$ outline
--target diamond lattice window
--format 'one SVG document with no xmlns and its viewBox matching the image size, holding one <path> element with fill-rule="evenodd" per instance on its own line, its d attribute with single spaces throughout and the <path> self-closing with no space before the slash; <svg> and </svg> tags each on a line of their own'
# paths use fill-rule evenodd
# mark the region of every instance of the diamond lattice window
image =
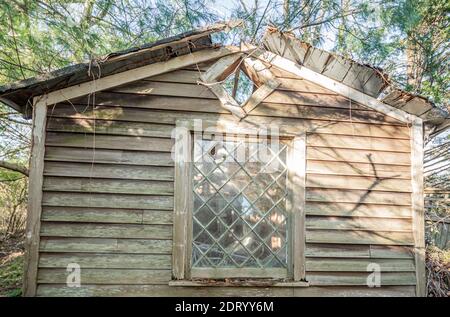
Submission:
<svg viewBox="0 0 450 317">
<path fill-rule="evenodd" d="M 194 141 L 192 181 L 193 194 L 192 231 L 192 268 L 252 268 L 256 269 L 277 268 L 288 268 L 288 216 L 286 210 L 288 169 L 286 165 L 287 145 L 283 143 L 257 142 L 241 139 L 213 140 L 198 139 Z"/>
</svg>

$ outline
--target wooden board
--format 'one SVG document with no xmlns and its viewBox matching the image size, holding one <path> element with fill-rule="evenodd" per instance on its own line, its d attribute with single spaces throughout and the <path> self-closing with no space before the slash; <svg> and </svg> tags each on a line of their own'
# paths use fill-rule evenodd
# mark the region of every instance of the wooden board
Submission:
<svg viewBox="0 0 450 317">
<path fill-rule="evenodd" d="M 45 146 L 45 133 L 47 106 L 47 98 L 41 99 L 33 99 L 33 120 L 31 146 L 31 150 L 29 180 L 29 185 L 27 215 L 25 233 L 25 250 L 23 288 L 23 292 L 24 296 L 35 296 L 37 284 L 36 282 L 37 276 L 37 263 L 39 256 L 39 242 L 40 218 L 42 210 L 42 192 Z"/>
<path fill-rule="evenodd" d="M 328 203 L 324 202 L 307 202 L 306 207 L 306 214 L 309 215 L 338 216 L 351 216 L 358 217 L 356 216 L 369 217 L 402 218 L 411 218 L 410 207 L 408 206 L 384 205 L 373 205 L 364 203 L 360 204 L 350 203 L 338 203 L 332 202 Z"/>
<path fill-rule="evenodd" d="M 410 180 L 398 179 L 386 179 L 373 177 L 359 176 L 342 176 L 318 174 L 309 173 L 307 176 L 306 186 L 310 188 L 348 189 L 352 189 L 376 191 L 404 192 L 409 193 L 411 192 L 411 187 Z"/>
<path fill-rule="evenodd" d="M 98 223 L 124 223 L 155 224 L 172 224 L 172 211 L 164 210 L 150 210 L 130 209 L 108 208 L 97 208 L 75 207 L 43 207 L 42 220 L 45 221 L 51 221 L 76 222 L 89 223 L 87 222 Z"/>
<path fill-rule="evenodd" d="M 149 151 L 170 152 L 173 146 L 173 141 L 169 138 L 134 137 L 126 136 L 103 135 L 68 133 L 63 133 L 47 132 L 46 145 L 49 146 L 59 146 L 70 147 L 91 148 L 108 149 Z"/>
<path fill-rule="evenodd" d="M 400 165 L 372 164 L 368 163 L 339 162 L 329 161 L 323 161 L 307 160 L 307 173 L 331 175 L 358 176 L 364 176 L 384 178 L 395 178 L 410 179 L 410 166 Z"/>
<path fill-rule="evenodd" d="M 330 189 L 317 189 L 307 188 L 306 195 L 306 200 L 309 201 L 332 202 L 357 203 L 362 203 L 383 204 L 405 206 L 411 205 L 411 196 L 409 193 L 387 192 L 379 192 L 364 190 L 352 190 Z"/>
<path fill-rule="evenodd" d="M 412 193 L 412 206 L 413 228 L 413 233 L 415 244 L 416 277 L 417 281 L 416 296 L 426 297 L 427 293 L 425 261 L 425 220 L 424 197 L 424 177 L 423 173 L 424 147 L 424 137 L 423 132 L 424 128 L 422 119 L 417 119 L 412 123 L 411 134 L 411 145 L 412 149 L 411 154 L 411 171 Z"/>
<path fill-rule="evenodd" d="M 105 120 L 127 121 L 134 122 L 150 122 L 166 124 L 172 124 L 179 119 L 222 119 L 229 115 L 211 108 L 209 104 L 203 107 L 194 100 L 190 100 L 188 106 L 176 107 L 176 103 L 171 103 L 166 106 L 162 106 L 157 103 L 152 102 L 148 103 L 147 108 L 153 108 L 160 111 L 152 112 L 152 116 L 148 116 L 148 110 L 142 108 L 102 106 L 96 106 L 94 110 L 83 105 L 59 105 L 52 110 L 52 117 L 59 117 L 81 118 L 90 119 L 95 118 Z M 344 122 L 376 124 L 383 125 L 395 125 L 401 127 L 406 126 L 393 121 L 386 117 L 375 112 L 365 111 L 360 111 L 359 116 L 353 111 L 351 116 L 349 110 L 323 107 L 316 107 L 296 105 L 286 105 L 267 103 L 262 103 L 244 120 L 248 122 L 267 122 L 267 118 L 254 118 L 262 116 L 265 117 L 306 119 Z M 177 113 L 181 110 L 192 113 Z M 166 110 L 172 109 L 171 113 Z M 222 118 L 220 115 L 226 115 Z"/>
<path fill-rule="evenodd" d="M 231 296 L 236 297 L 240 296 L 247 297 L 272 297 L 295 296 L 337 296 L 344 297 L 367 296 L 414 296 L 414 287 L 406 286 L 388 286 L 379 288 L 357 287 L 316 287 L 294 288 L 232 287 L 176 287 L 164 285 L 83 285 L 79 288 L 68 287 L 64 284 L 55 284 L 51 285 L 41 284 L 38 289 L 38 296 L 102 296 L 129 296 L 133 297 L 140 296 L 165 296 L 178 297 L 215 296 L 222 297 Z"/>
<path fill-rule="evenodd" d="M 401 232 L 412 232 L 412 223 L 411 219 L 401 219 L 361 217 L 340 217 L 308 216 L 306 219 L 306 229 L 324 229 L 347 230 L 365 230 L 373 232 L 381 232 L 385 231 L 394 232 L 394 231 Z"/>
<path fill-rule="evenodd" d="M 223 109 L 218 101 L 208 99 L 137 95 L 127 95 L 101 92 L 96 94 L 96 102 L 99 106 L 95 107 L 96 118 L 103 122 L 104 112 L 99 110 L 103 109 L 101 105 L 109 105 L 113 107 L 121 106 L 128 108 L 155 109 L 178 111 L 197 112 L 196 116 L 205 117 L 205 113 L 214 116 L 214 114 L 228 114 L 227 110 Z M 338 118 L 336 114 L 341 112 L 342 118 L 346 119 L 347 114 L 338 109 L 323 110 L 325 117 L 315 120 L 302 120 L 302 122 L 295 122 L 291 120 L 282 122 L 286 125 L 290 122 L 297 124 L 305 125 L 311 132 L 369 136 L 393 138 L 409 139 L 409 130 L 406 126 L 396 125 L 362 123 L 358 120 L 354 118 L 351 122 L 330 122 L 326 117 Z M 98 132 L 107 129 L 116 133 L 128 131 L 132 135 L 140 132 L 140 129 L 136 132 L 132 125 L 129 130 L 125 127 L 133 123 L 127 122 L 117 128 L 111 125 L 99 123 Z M 267 111 L 263 109 L 262 114 L 269 111 L 278 117 L 286 116 L 286 109 L 290 109 L 289 106 L 273 104 Z M 78 122 L 83 126 L 74 128 L 78 130 L 83 129 L 85 133 L 93 130 L 93 121 L 88 119 L 73 119 L 66 119 L 73 122 Z M 92 107 L 80 106 L 88 100 L 74 102 L 74 106 L 80 113 L 85 111 L 85 115 L 89 114 L 93 112 Z M 166 121 L 159 117 L 159 111 L 149 116 L 140 119 L 141 121 L 158 123 Z M 158 129 L 154 131 L 143 131 L 143 133 L 154 134 L 165 132 Z M 66 107 L 73 112 L 74 110 L 72 105 L 61 104 L 57 107 Z M 315 113 L 321 113 L 319 109 L 314 109 L 309 111 L 309 118 Z M 60 116 L 60 109 L 53 109 L 52 115 Z M 51 129 L 59 128 L 58 123 L 51 123 Z M 49 121 L 60 120 L 60 118 L 53 117 L 49 117 Z M 264 119 L 271 121 L 282 120 L 275 117 L 270 119 Z M 299 108 L 294 109 L 300 109 L 306 112 L 310 107 Z M 135 127 L 148 127 L 145 123 L 141 126 L 139 124 Z M 169 118 L 174 113 L 168 113 L 165 119 Z M 253 118 L 246 118 L 246 120 L 257 120 Z M 251 117 L 257 114 L 252 112 Z M 121 120 L 121 115 L 116 117 Z M 185 114 L 191 117 L 192 114 Z M 302 112 L 301 116 L 306 115 Z"/>
<path fill-rule="evenodd" d="M 173 161 L 170 153 L 166 152 L 154 152 L 132 151 L 96 149 L 71 148 L 46 146 L 45 161 L 73 162 L 88 163 L 92 164 L 93 162 L 103 164 L 128 165 L 151 166 L 173 166 Z M 52 163 L 46 163 L 47 165 Z"/>
<path fill-rule="evenodd" d="M 82 163 L 62 162 L 46 162 L 44 170 L 44 176 L 51 176 L 81 177 L 94 178 L 126 179 L 144 180 L 167 181 L 173 181 L 173 167 L 147 166 L 135 166 L 107 164 Z"/>
<path fill-rule="evenodd" d="M 307 230 L 306 237 L 307 243 L 317 243 L 340 244 L 363 244 L 386 245 L 406 245 L 410 246 L 414 244 L 413 240 L 412 233 L 404 232 L 375 232 L 367 231 L 345 230 Z"/>
<path fill-rule="evenodd" d="M 145 195 L 99 194 L 68 193 L 60 192 L 45 192 L 43 199 L 43 206 L 75 207 L 124 208 L 149 209 L 158 209 L 171 210 L 173 207 L 173 196 L 153 196 Z"/>
<path fill-rule="evenodd" d="M 81 108 L 80 105 L 84 105 L 88 104 L 88 100 L 85 96 L 72 101 L 78 112 L 90 112 L 97 113 L 99 108 L 104 106 L 133 108 L 146 109 L 158 109 L 178 111 L 189 111 L 198 112 L 230 114 L 227 110 L 222 107 L 218 99 L 207 99 L 199 97 L 195 97 L 188 98 L 176 96 L 167 96 L 140 94 L 128 94 L 109 91 L 111 92 L 100 92 L 96 94 L 95 105 Z M 55 109 L 52 113 L 52 115 L 61 113 Z M 68 105 L 64 103 L 58 106 L 65 106 Z"/>
<path fill-rule="evenodd" d="M 170 82 L 185 83 L 196 84 L 200 79 L 201 72 L 197 70 L 181 70 L 183 69 L 155 76 L 146 78 L 143 80 L 146 80 L 156 82 Z"/>
<path fill-rule="evenodd" d="M 323 273 L 316 272 L 308 274 L 308 280 L 310 283 L 310 285 L 318 286 L 347 285 L 357 285 L 366 286 L 368 277 L 371 272 L 363 273 Z M 380 275 L 381 281 L 380 286 L 395 285 L 415 285 L 416 281 L 414 273 L 410 272 L 405 272 L 385 273 L 385 272 Z"/>
<path fill-rule="evenodd" d="M 289 91 L 278 89 L 267 98 L 265 100 L 266 103 L 279 103 L 293 105 L 304 105 L 346 109 L 347 111 L 362 110 L 366 110 L 372 112 L 374 111 L 358 103 L 352 102 L 348 99 L 343 97 L 336 94 L 328 94 L 312 93 L 293 91 Z"/>
<path fill-rule="evenodd" d="M 372 263 L 380 265 L 381 272 L 415 272 L 414 260 L 410 259 L 342 259 L 308 258 L 306 260 L 306 268 L 307 272 L 367 272 L 368 266 Z"/>
<path fill-rule="evenodd" d="M 285 105 L 277 103 L 271 103 L 263 102 L 254 110 L 249 115 L 256 116 L 281 117 L 289 118 L 312 119 L 334 121 L 343 121 L 361 123 L 361 122 L 383 124 L 392 124 L 391 120 L 386 117 L 375 112 L 354 110 L 350 113 L 349 111 L 344 109 L 314 106 L 294 105 Z"/>
<path fill-rule="evenodd" d="M 208 87 L 200 85 L 176 83 L 158 82 L 144 81 L 137 81 L 118 87 L 114 87 L 108 91 L 116 92 L 134 94 L 161 95 L 169 96 L 190 97 L 206 98 L 211 99 L 216 99 L 216 97 L 211 91 Z"/>
<path fill-rule="evenodd" d="M 172 239 L 172 225 L 159 225 L 125 224 L 107 224 L 73 223 L 62 223 L 42 222 L 40 236 L 57 237 L 76 237 L 99 238 L 117 238 L 150 239 Z"/>
<path fill-rule="evenodd" d="M 309 257 L 342 258 L 391 258 L 395 259 L 400 258 L 413 259 L 414 256 L 411 247 L 401 246 L 377 245 L 363 245 L 341 244 L 308 243 L 306 246 L 306 256 Z"/>
<path fill-rule="evenodd" d="M 126 136 L 149 137 L 157 137 L 170 138 L 174 125 L 148 123 L 130 122 L 126 122 L 106 120 L 80 119 L 53 118 L 49 117 L 47 125 L 47 131 L 56 132 L 70 132 L 91 134 L 100 135 L 119 135 Z"/>
<path fill-rule="evenodd" d="M 383 246 L 371 245 L 370 248 L 370 253 L 371 257 L 378 258 L 413 258 L 414 256 L 414 252 L 412 248 L 411 247 L 393 246 Z"/>
<path fill-rule="evenodd" d="M 106 193 L 129 194 L 166 195 L 173 195 L 174 191 L 173 182 L 169 181 L 155 181 L 133 180 L 122 180 L 100 179 L 85 178 L 65 177 L 45 177 L 43 188 L 44 191 L 77 192 L 84 193 Z"/>
<path fill-rule="evenodd" d="M 142 239 L 138 239 L 96 238 L 82 238 L 60 237 L 43 237 L 40 246 L 40 251 L 48 253 L 58 252 L 71 253 L 69 252 L 82 253 L 113 253 L 126 254 L 130 253 L 145 254 L 170 254 L 171 252 L 172 240 Z"/>
<path fill-rule="evenodd" d="M 113 269 L 170 269 L 171 255 L 149 254 L 101 254 L 79 253 L 68 253 L 64 254 L 52 253 L 41 253 L 39 261 L 39 268 L 62 268 L 66 269 L 69 263 L 77 263 L 84 269 L 94 268 Z"/>
<path fill-rule="evenodd" d="M 307 141 L 307 145 L 311 146 L 333 148 L 350 148 L 362 150 L 382 151 L 401 152 L 410 153 L 410 145 L 408 140 L 395 140 L 383 138 L 372 138 L 352 136 L 338 136 L 330 134 L 308 134 Z"/>
<path fill-rule="evenodd" d="M 81 280 L 83 284 L 95 284 L 99 285 L 106 284 L 114 284 L 118 285 L 123 284 L 131 284 L 135 285 L 144 284 L 152 284 L 156 285 L 161 284 L 167 284 L 171 277 L 171 270 L 159 270 L 123 269 L 82 269 Z M 66 283 L 68 272 L 63 269 L 40 269 L 38 276 L 38 284 L 62 284 Z"/>
<path fill-rule="evenodd" d="M 354 163 L 366 163 L 370 164 L 370 162 L 377 164 L 403 165 L 410 166 L 410 154 L 408 153 L 389 152 L 353 149 L 308 146 L 307 159 L 312 160 L 334 161 Z"/>
</svg>

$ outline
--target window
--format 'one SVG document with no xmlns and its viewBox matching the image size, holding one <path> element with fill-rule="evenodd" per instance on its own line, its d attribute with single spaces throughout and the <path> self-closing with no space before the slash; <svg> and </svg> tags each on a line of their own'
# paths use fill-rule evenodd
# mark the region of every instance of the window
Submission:
<svg viewBox="0 0 450 317">
<path fill-rule="evenodd" d="M 233 276 L 233 271 L 226 272 L 228 268 L 240 268 L 253 269 L 253 275 L 258 275 L 259 269 L 281 268 L 275 271 L 286 278 L 287 260 L 287 237 L 288 217 L 286 212 L 287 180 L 286 154 L 287 148 L 286 143 L 276 147 L 266 142 L 257 142 L 257 140 L 244 139 L 236 140 L 231 139 L 219 140 L 213 138 L 212 140 L 194 139 L 194 156 L 192 177 L 193 183 L 193 213 L 192 270 L 199 268 L 223 268 L 223 277 Z M 221 273 L 215 269 L 215 274 Z"/>
<path fill-rule="evenodd" d="M 188 279 L 261 278 L 290 279 L 299 280 L 304 278 L 304 261 L 303 257 L 304 241 L 303 222 L 304 186 L 304 138 L 295 137 L 271 138 L 233 131 L 233 135 L 218 133 L 193 133 L 191 129 L 180 130 L 178 126 L 176 139 L 174 244 L 173 261 L 175 279 Z"/>
<path fill-rule="evenodd" d="M 257 88 L 255 84 L 251 80 L 245 73 L 245 72 L 239 69 L 234 73 L 233 73 L 221 83 L 222 86 L 229 95 L 237 101 L 241 105 L 246 103 L 246 102 Z"/>
</svg>

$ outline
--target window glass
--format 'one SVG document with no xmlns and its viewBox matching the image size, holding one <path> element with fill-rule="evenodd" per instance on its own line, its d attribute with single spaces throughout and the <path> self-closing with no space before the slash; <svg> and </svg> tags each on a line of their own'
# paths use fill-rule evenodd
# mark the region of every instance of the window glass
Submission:
<svg viewBox="0 0 450 317">
<path fill-rule="evenodd" d="M 194 140 L 193 191 L 194 200 L 193 219 L 192 267 L 209 268 L 287 268 L 288 258 L 288 218 L 286 212 L 287 189 L 286 144 L 277 142 L 236 139 L 213 139 L 209 140 L 201 139 Z"/>
</svg>

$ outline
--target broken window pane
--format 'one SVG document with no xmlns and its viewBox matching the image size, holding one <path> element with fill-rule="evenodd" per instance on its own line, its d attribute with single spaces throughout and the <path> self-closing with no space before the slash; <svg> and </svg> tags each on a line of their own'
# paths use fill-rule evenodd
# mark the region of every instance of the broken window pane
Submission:
<svg viewBox="0 0 450 317">
<path fill-rule="evenodd" d="M 242 104 L 247 101 L 247 100 L 253 93 L 255 86 L 251 79 L 240 69 L 230 76 L 222 82 L 222 86 L 228 93 L 231 96 L 240 104 Z"/>
</svg>

